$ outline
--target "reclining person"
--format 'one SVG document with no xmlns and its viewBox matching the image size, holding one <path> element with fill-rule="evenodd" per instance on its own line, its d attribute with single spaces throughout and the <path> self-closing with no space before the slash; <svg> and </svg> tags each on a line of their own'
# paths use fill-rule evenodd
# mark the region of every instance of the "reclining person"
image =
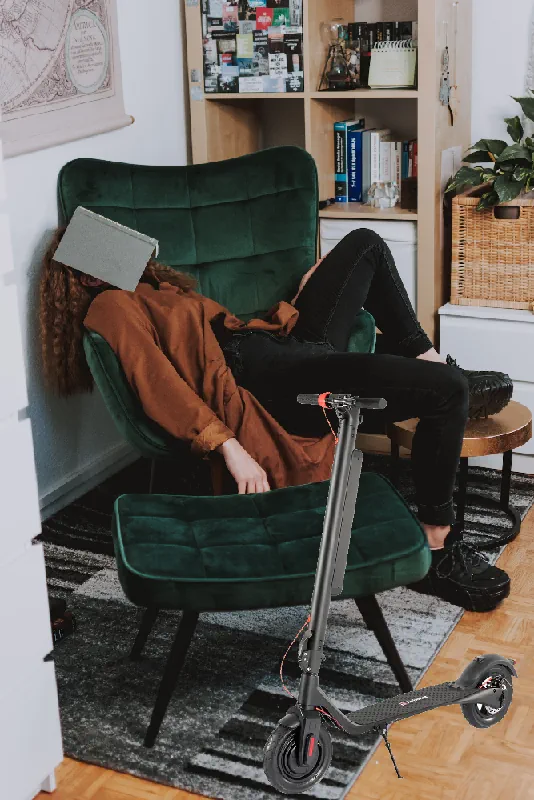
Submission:
<svg viewBox="0 0 534 800">
<path fill-rule="evenodd" d="M 426 579 L 411 587 L 474 611 L 492 610 L 510 591 L 508 575 L 463 541 L 455 519 L 452 496 L 466 422 L 470 412 L 470 393 L 488 373 L 466 373 L 449 357 L 441 358 L 419 323 L 386 243 L 371 230 L 353 231 L 303 276 L 296 296 L 289 302 L 281 301 L 262 318 L 245 323 L 215 301 L 195 292 L 192 277 L 150 261 L 135 291 L 125 291 L 60 264 L 53 259 L 61 231 L 46 257 L 41 283 L 41 324 L 45 371 L 50 385 L 61 395 L 91 388 L 92 383 L 82 348 L 83 326 L 103 336 L 116 354 L 147 415 L 175 437 L 189 441 L 193 452 L 206 458 L 212 450 L 221 453 L 240 493 L 263 492 L 273 488 L 329 479 L 335 446 L 327 420 L 317 408 L 297 405 L 297 393 L 345 392 L 368 397 L 385 397 L 388 405 L 383 413 L 389 422 L 419 417 L 411 458 L 419 518 L 432 550 L 432 565 Z M 357 310 L 367 308 L 396 354 L 345 352 Z M 498 412 L 511 398 L 511 384 L 506 375 L 492 373 L 502 391 L 493 393 L 489 414 Z"/>
</svg>

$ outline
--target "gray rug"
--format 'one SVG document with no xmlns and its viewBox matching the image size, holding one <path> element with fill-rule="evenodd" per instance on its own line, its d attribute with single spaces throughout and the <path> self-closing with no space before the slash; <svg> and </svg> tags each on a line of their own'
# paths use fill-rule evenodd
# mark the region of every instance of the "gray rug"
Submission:
<svg viewBox="0 0 534 800">
<path fill-rule="evenodd" d="M 308 615 L 307 607 L 240 613 L 202 615 L 185 666 L 155 747 L 149 751 L 141 745 L 179 615 L 163 613 L 147 644 L 145 660 L 134 665 L 125 660 L 140 620 L 140 612 L 125 600 L 117 580 L 112 557 L 103 551 L 100 539 L 96 552 L 70 547 L 59 539 L 45 541 L 45 548 L 57 594 L 59 578 L 78 621 L 77 632 L 60 643 L 55 652 L 65 750 L 71 757 L 221 800 L 264 800 L 280 796 L 267 782 L 262 769 L 263 747 L 275 724 L 292 702 L 281 688 L 278 672 L 281 656 Z M 353 601 L 341 601 L 332 604 L 321 685 L 344 712 L 350 712 L 400 691 L 374 637 L 366 628 Z M 458 607 L 401 588 L 379 595 L 379 601 L 413 683 L 422 677 L 463 613 Z M 344 797 L 381 740 L 374 735 L 351 738 L 334 731 L 334 759 L 326 778 L 306 796 L 334 800 Z M 475 541 L 507 523 L 500 513 L 473 507 L 467 515 L 468 538 Z M 511 499 L 524 516 L 534 501 L 534 478 L 513 474 Z M 473 485 L 498 495 L 499 475 L 492 470 L 471 470 Z M 293 651 L 286 670 L 288 687 L 297 691 L 298 671 Z M 91 538 L 104 537 L 100 517 L 92 523 Z M 381 468 L 383 461 L 366 458 L 366 467 Z M 409 471 L 404 473 L 403 486 L 409 491 Z M 57 521 L 51 520 L 48 532 L 57 530 Z M 85 514 L 92 508 L 78 501 Z M 498 551 L 489 556 L 494 562 Z"/>
</svg>

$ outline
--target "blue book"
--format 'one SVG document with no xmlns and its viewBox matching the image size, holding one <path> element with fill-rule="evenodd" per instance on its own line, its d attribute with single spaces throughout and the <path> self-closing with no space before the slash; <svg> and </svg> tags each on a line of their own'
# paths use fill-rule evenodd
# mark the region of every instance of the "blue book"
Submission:
<svg viewBox="0 0 534 800">
<path fill-rule="evenodd" d="M 345 120 L 334 123 L 334 144 L 335 166 L 335 196 L 336 202 L 348 202 L 348 197 L 347 151 L 347 136 L 349 131 L 363 129 L 365 125 L 365 119 L 357 120 Z"/>
<path fill-rule="evenodd" d="M 409 141 L 403 142 L 402 163 L 402 179 L 408 178 L 409 174 Z"/>
<path fill-rule="evenodd" d="M 359 129 L 355 129 L 347 132 L 347 164 L 348 186 L 348 202 L 363 202 L 363 194 L 362 190 L 363 180 L 363 130 Z"/>
</svg>

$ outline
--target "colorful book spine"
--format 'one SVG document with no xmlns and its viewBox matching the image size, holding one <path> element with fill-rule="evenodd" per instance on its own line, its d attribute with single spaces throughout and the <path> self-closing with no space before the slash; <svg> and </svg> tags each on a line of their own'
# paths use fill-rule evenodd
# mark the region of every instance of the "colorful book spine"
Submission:
<svg viewBox="0 0 534 800">
<path fill-rule="evenodd" d="M 349 202 L 363 202 L 363 195 L 362 191 L 363 183 L 363 130 L 350 130 L 347 136 L 348 164 L 348 198 Z"/>
<path fill-rule="evenodd" d="M 366 203 L 368 199 L 368 194 L 371 183 L 371 138 L 373 131 L 371 130 L 364 130 L 362 136 L 362 202 Z"/>
<path fill-rule="evenodd" d="M 370 156 L 371 160 L 370 173 L 370 184 L 371 186 L 381 180 L 380 158 L 381 152 L 381 141 L 387 137 L 390 133 L 389 129 L 382 129 L 384 130 L 373 131 L 371 135 L 371 151 Z"/>
<path fill-rule="evenodd" d="M 392 179 L 397 185 L 399 193 L 399 199 L 401 194 L 402 176 L 402 142 L 391 142 L 391 152 L 392 174 Z"/>
<path fill-rule="evenodd" d="M 348 202 L 348 183 L 347 160 L 347 136 L 350 131 L 363 128 L 365 123 L 363 119 L 358 120 L 345 120 L 334 123 L 334 145 L 335 167 L 335 196 L 336 202 Z"/>
<path fill-rule="evenodd" d="M 379 166 L 380 180 L 382 182 L 389 182 L 392 180 L 391 147 L 391 142 L 385 141 L 380 141 L 380 148 L 379 152 L 380 162 Z"/>
<path fill-rule="evenodd" d="M 409 142 L 405 141 L 403 143 L 402 168 L 402 179 L 409 177 Z"/>
</svg>

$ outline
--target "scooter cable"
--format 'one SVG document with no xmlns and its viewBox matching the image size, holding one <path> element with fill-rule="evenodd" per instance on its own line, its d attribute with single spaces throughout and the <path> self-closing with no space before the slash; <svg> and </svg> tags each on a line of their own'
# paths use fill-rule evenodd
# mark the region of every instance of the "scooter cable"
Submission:
<svg viewBox="0 0 534 800">
<path fill-rule="evenodd" d="M 335 444 L 337 445 L 339 441 L 339 438 L 334 430 L 326 412 L 326 399 L 332 392 L 327 392 L 319 395 L 318 402 L 319 406 L 322 408 L 325 418 L 335 440 Z"/>
<path fill-rule="evenodd" d="M 298 700 L 287 687 L 284 681 L 283 674 L 284 663 L 290 651 L 297 641 L 303 632 L 308 626 L 311 620 L 311 615 L 309 615 L 306 621 L 296 635 L 287 649 L 281 661 L 279 674 L 280 674 L 281 683 L 284 690 L 293 700 Z M 334 717 L 329 714 L 326 710 L 321 707 L 317 707 L 314 709 L 334 724 L 337 729 L 342 729 L 342 728 Z"/>
</svg>

